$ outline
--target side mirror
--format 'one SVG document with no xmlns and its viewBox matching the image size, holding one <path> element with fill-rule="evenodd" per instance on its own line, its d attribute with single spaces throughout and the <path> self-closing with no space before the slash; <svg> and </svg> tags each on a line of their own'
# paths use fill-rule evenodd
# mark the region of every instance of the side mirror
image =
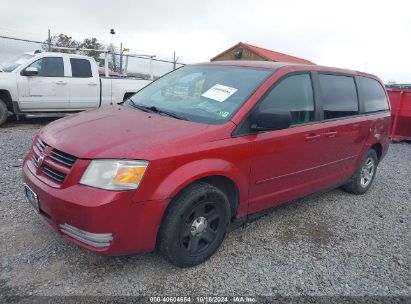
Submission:
<svg viewBox="0 0 411 304">
<path fill-rule="evenodd" d="M 291 115 L 290 111 L 272 108 L 270 109 L 266 109 L 258 112 L 253 115 L 251 126 L 251 130 L 259 131 L 278 130 L 285 129 L 289 127 L 291 123 Z"/>
<path fill-rule="evenodd" d="M 26 76 L 34 76 L 38 75 L 38 68 L 34 67 L 27 67 L 27 68 L 23 70 L 23 75 Z"/>
</svg>

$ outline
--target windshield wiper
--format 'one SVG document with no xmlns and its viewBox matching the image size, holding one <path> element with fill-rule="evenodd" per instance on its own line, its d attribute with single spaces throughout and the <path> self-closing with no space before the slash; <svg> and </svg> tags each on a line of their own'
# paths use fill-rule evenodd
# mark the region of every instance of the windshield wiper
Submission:
<svg viewBox="0 0 411 304">
<path fill-rule="evenodd" d="M 163 114 L 167 116 L 182 120 L 189 120 L 185 117 L 180 115 L 173 112 L 162 109 L 160 109 L 154 106 L 151 106 L 147 108 L 152 111 L 154 113 Z"/>
<path fill-rule="evenodd" d="M 142 111 L 152 113 L 156 113 L 162 115 L 162 114 L 167 116 L 182 120 L 189 120 L 185 117 L 180 115 L 173 112 L 162 109 L 160 109 L 154 106 L 146 106 L 137 104 L 133 101 L 130 99 L 132 106 Z"/>
<path fill-rule="evenodd" d="M 135 102 L 130 99 L 129 100 L 131 103 L 132 107 L 133 107 L 145 112 L 153 112 L 149 109 L 151 108 L 146 106 L 136 104 Z"/>
</svg>

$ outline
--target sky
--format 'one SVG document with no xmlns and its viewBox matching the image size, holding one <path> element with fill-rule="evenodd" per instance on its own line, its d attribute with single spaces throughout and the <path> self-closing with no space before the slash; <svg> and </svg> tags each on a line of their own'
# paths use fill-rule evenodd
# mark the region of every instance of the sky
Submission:
<svg viewBox="0 0 411 304">
<path fill-rule="evenodd" d="M 63 32 L 80 41 L 86 37 L 95 37 L 99 40 L 109 44 L 112 40 L 117 46 L 121 42 L 134 53 L 156 54 L 158 58 L 171 59 L 175 50 L 180 61 L 189 63 L 206 61 L 240 41 L 307 59 L 317 64 L 352 69 L 376 74 L 386 82 L 411 83 L 411 1 L 394 0 L 390 1 L 348 0 L 341 1 L 323 0 L 298 1 L 220 0 L 176 0 L 172 1 L 104 0 L 43 0 L 39 1 L 21 0 L 12 1 L 0 0 L 0 5 L 2 12 L 0 20 L 0 35 L 8 35 L 41 41 L 47 39 L 47 29 L 51 30 L 52 36 Z M 0 60 L 7 55 L 14 54 L 22 49 L 17 43 L 0 39 Z M 117 33 L 112 37 L 109 32 L 112 27 Z"/>
</svg>

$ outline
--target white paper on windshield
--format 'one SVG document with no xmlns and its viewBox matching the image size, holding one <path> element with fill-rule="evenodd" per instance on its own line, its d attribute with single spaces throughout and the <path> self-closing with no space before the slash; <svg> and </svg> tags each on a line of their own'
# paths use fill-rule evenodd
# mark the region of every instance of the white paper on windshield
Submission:
<svg viewBox="0 0 411 304">
<path fill-rule="evenodd" d="M 236 92 L 238 89 L 233 88 L 218 84 L 216 84 L 208 90 L 201 95 L 201 96 L 215 100 L 219 102 L 223 102 L 224 101 Z"/>
</svg>

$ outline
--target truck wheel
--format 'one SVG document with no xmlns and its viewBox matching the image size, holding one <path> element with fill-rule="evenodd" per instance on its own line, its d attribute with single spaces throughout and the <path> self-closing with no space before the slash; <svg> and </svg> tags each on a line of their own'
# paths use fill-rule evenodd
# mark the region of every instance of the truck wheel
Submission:
<svg viewBox="0 0 411 304">
<path fill-rule="evenodd" d="M 377 169 L 378 162 L 378 158 L 376 153 L 374 149 L 370 149 L 367 153 L 351 179 L 347 184 L 343 186 L 344 190 L 350 193 L 359 195 L 367 192 L 371 185 L 375 177 Z"/>
<path fill-rule="evenodd" d="M 230 216 L 230 207 L 229 202 L 225 194 L 217 188 L 207 183 L 199 182 L 188 187 L 180 194 L 167 211 L 160 230 L 158 242 L 158 248 L 161 254 L 167 258 L 173 264 L 180 267 L 190 267 L 201 263 L 208 259 L 220 246 L 226 234 L 228 228 Z"/>
<path fill-rule="evenodd" d="M 8 116 L 8 110 L 6 105 L 4 101 L 0 99 L 0 125 L 2 125 L 7 120 Z"/>
</svg>

